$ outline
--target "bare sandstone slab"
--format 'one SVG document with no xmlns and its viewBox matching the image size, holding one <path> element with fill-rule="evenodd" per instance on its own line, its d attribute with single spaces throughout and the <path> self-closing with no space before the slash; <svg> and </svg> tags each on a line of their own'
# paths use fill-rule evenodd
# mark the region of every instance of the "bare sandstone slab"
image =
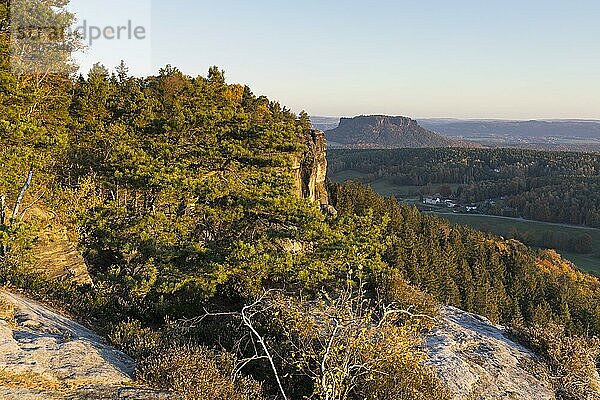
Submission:
<svg viewBox="0 0 600 400">
<path fill-rule="evenodd" d="M 7 400 L 34 400 L 77 399 L 102 400 L 123 399 L 136 400 L 140 399 L 159 400 L 175 398 L 169 394 L 133 386 L 133 374 L 135 366 L 133 360 L 123 353 L 109 346 L 95 333 L 60 314 L 38 303 L 16 294 L 0 291 L 0 297 L 15 307 L 15 324 L 0 320 L 0 398 Z"/>
<path fill-rule="evenodd" d="M 506 399 L 523 400 L 555 400 L 555 395 L 551 385 L 537 374 L 543 368 L 533 353 L 508 338 L 505 329 L 494 325 L 486 318 L 446 306 L 442 312 L 442 320 L 428 338 L 426 344 L 431 358 L 430 363 L 434 366 L 442 380 L 450 390 L 456 400 L 502 400 Z"/>
</svg>

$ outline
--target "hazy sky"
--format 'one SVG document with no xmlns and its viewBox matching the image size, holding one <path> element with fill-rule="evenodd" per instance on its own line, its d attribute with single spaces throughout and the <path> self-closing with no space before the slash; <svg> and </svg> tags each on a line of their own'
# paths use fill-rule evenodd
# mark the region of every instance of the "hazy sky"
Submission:
<svg viewBox="0 0 600 400">
<path fill-rule="evenodd" d="M 297 111 L 304 109 L 313 115 L 349 115 L 379 113 L 420 117 L 492 118 L 600 118 L 600 0 L 534 0 L 472 1 L 462 0 L 366 1 L 216 0 L 106 0 L 72 0 L 72 9 L 91 24 L 122 24 L 129 20 L 148 29 L 147 40 L 98 40 L 80 60 L 85 70 L 96 60 L 112 67 L 122 57 L 136 74 L 150 74 L 166 64 L 171 64 L 192 75 L 205 74 L 209 66 L 217 65 L 226 70 L 228 81 L 249 84 L 257 94 L 264 94 Z"/>
</svg>

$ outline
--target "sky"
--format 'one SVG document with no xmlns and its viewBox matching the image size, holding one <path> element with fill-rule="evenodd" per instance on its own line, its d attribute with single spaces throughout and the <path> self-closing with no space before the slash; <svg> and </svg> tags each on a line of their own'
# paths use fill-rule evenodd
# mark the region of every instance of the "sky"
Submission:
<svg viewBox="0 0 600 400">
<path fill-rule="evenodd" d="M 91 26 L 114 26 L 128 23 L 146 28 L 144 40 L 95 40 L 85 53 L 77 56 L 83 72 L 99 61 L 112 68 L 123 58 L 135 75 L 154 75 L 160 67 L 170 64 L 190 75 L 205 75 L 210 66 L 216 65 L 225 70 L 228 82 L 248 84 L 256 94 L 264 94 L 296 111 L 306 110 L 310 115 L 345 116 L 372 114 L 404 115 L 419 118 L 489 118 L 512 119 L 561 118 L 600 119 L 600 2 L 596 0 L 505 0 L 501 1 L 465 0 L 384 0 L 371 2 L 348 0 L 295 1 L 289 0 L 119 0 L 71 0 L 71 9 Z"/>
</svg>

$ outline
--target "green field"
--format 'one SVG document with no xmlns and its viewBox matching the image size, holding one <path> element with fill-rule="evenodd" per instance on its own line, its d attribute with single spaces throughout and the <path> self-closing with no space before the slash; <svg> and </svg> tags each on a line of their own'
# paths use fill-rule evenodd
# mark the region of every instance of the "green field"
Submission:
<svg viewBox="0 0 600 400">
<path fill-rule="evenodd" d="M 341 172 L 328 176 L 333 182 L 342 183 L 347 180 L 355 180 L 360 181 L 366 174 L 353 170 L 346 170 Z"/>
<path fill-rule="evenodd" d="M 440 216 L 447 219 L 451 222 L 472 227 L 472 228 L 504 236 L 509 236 L 511 230 L 515 229 L 521 232 L 530 232 L 537 235 L 542 235 L 548 231 L 553 231 L 557 233 L 564 233 L 570 235 L 579 235 L 583 233 L 587 233 L 592 237 L 594 253 L 588 255 L 568 253 L 558 250 L 561 254 L 582 269 L 600 276 L 600 230 L 596 229 L 581 227 L 573 227 L 533 221 L 518 220 L 481 215 L 470 215 L 440 214 Z"/>
</svg>

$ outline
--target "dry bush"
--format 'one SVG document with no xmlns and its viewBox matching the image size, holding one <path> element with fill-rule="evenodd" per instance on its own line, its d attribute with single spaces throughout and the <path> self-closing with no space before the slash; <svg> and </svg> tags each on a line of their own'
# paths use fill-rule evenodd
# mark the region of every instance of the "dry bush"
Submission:
<svg viewBox="0 0 600 400">
<path fill-rule="evenodd" d="M 235 374 L 235 356 L 224 352 L 217 352 L 201 346 L 166 345 L 161 347 L 161 351 L 154 354 L 141 361 L 137 370 L 138 378 L 159 387 L 176 391 L 191 400 L 213 399 L 218 400 L 258 400 L 262 398 L 262 390 L 261 385 L 252 379 Z"/>
<path fill-rule="evenodd" d="M 425 365 L 427 354 L 422 350 L 423 332 L 431 323 L 432 317 L 424 312 L 435 313 L 438 305 L 428 296 L 400 280 L 393 286 L 396 302 L 388 304 L 369 297 L 362 286 L 349 281 L 346 287 L 338 291 L 307 300 L 278 291 L 269 291 L 239 312 L 206 314 L 192 320 L 181 321 L 189 329 L 210 319 L 238 318 L 241 327 L 246 327 L 248 332 L 237 347 L 235 357 L 232 353 L 215 351 L 205 347 L 182 343 L 172 335 L 162 336 L 136 322 L 120 324 L 111 335 L 112 340 L 124 350 L 138 359 L 138 379 L 160 388 L 175 390 L 190 399 L 260 399 L 262 391 L 258 382 L 240 375 L 240 370 L 251 371 L 256 376 L 266 379 L 265 384 L 273 395 L 278 390 L 281 397 L 332 400 L 362 399 L 385 400 L 444 400 L 448 398 L 447 392 L 432 370 Z"/>
<path fill-rule="evenodd" d="M 136 378 L 142 382 L 157 388 L 175 391 L 190 400 L 259 400 L 263 398 L 261 385 L 253 379 L 243 376 L 236 371 L 237 361 L 236 357 L 229 353 L 216 351 L 202 346 L 179 343 L 177 339 L 169 335 L 163 335 L 147 328 L 142 328 L 140 322 L 120 323 L 113 331 L 110 337 L 113 342 L 137 360 Z"/>
<path fill-rule="evenodd" d="M 144 328 L 139 321 L 134 320 L 129 322 L 122 322 L 112 329 L 109 335 L 110 341 L 124 352 L 132 357 L 137 359 L 145 357 L 159 350 L 161 343 L 161 333 L 148 328 Z"/>
<path fill-rule="evenodd" d="M 403 278 L 399 272 L 392 272 L 381 277 L 378 284 L 381 297 L 386 304 L 393 304 L 403 309 L 411 308 L 415 314 L 424 314 L 433 317 L 439 316 L 439 303 L 430 295 L 411 285 Z"/>
<path fill-rule="evenodd" d="M 424 365 L 427 356 L 421 349 L 423 339 L 420 333 L 424 326 L 420 317 L 405 309 L 385 307 L 366 298 L 361 288 L 354 288 L 350 285 L 338 293 L 324 296 L 320 301 L 305 302 L 285 296 L 272 296 L 264 305 L 265 311 L 273 325 L 280 324 L 279 328 L 274 330 L 279 338 L 277 352 L 281 356 L 286 351 L 284 363 L 294 365 L 296 370 L 295 374 L 304 376 L 312 381 L 312 395 L 308 398 L 323 400 L 367 399 L 380 400 L 442 400 L 448 398 L 446 391 L 432 370 Z"/>
<path fill-rule="evenodd" d="M 0 371 L 0 387 L 7 388 L 32 389 L 37 390 L 54 390 L 56 391 L 73 389 L 67 383 L 49 379 L 41 375 L 31 372 L 15 373 L 5 369 Z"/>
<path fill-rule="evenodd" d="M 450 398 L 447 391 L 439 381 L 434 370 L 424 365 L 427 355 L 418 349 L 422 342 L 422 338 L 414 331 L 405 327 L 386 326 L 376 331 L 372 331 L 368 337 L 369 345 L 365 348 L 366 352 L 362 356 L 364 360 L 370 360 L 374 368 L 381 372 L 368 375 L 361 379 L 356 391 L 354 398 L 361 399 L 366 398 L 376 400 L 442 400 Z"/>
<path fill-rule="evenodd" d="M 532 327 L 514 326 L 511 331 L 515 338 L 544 359 L 550 371 L 551 379 L 558 398 L 562 400 L 587 400 L 600 398 L 600 383 L 596 363 L 600 355 L 600 339 L 566 335 L 564 327 L 553 323 L 543 326 L 537 325 Z"/>
</svg>

